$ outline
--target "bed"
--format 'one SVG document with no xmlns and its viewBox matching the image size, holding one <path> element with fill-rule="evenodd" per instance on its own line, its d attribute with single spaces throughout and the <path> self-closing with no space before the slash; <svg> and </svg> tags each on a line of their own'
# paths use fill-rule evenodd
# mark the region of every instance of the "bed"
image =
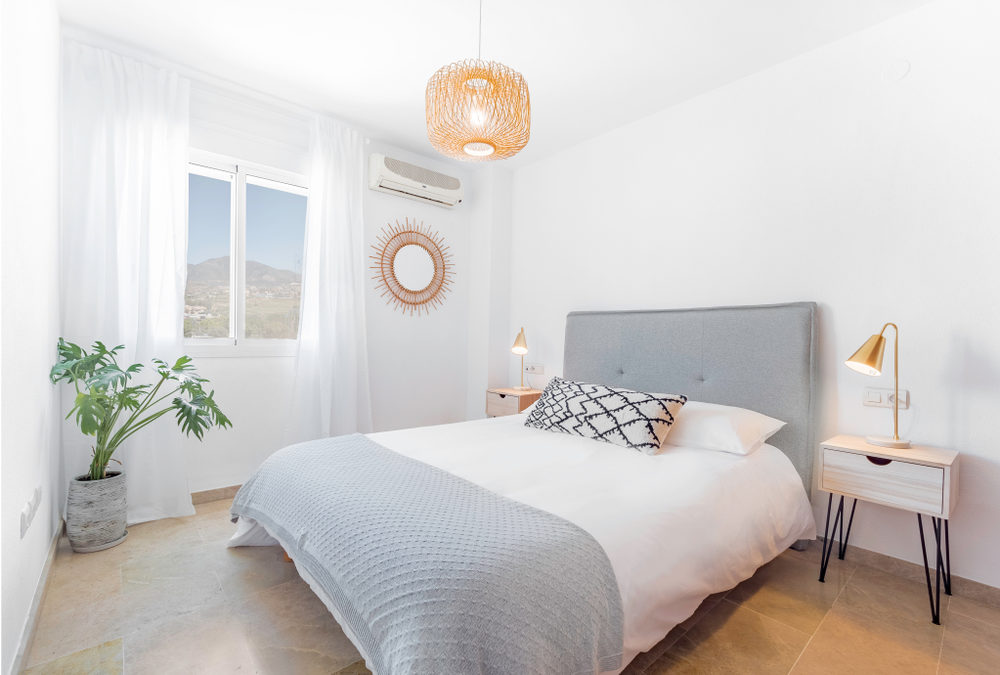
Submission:
<svg viewBox="0 0 1000 675">
<path fill-rule="evenodd" d="M 808 497 L 812 481 L 816 306 L 812 302 L 779 305 L 654 311 L 574 312 L 567 317 L 563 374 L 565 378 L 638 390 L 682 393 L 695 400 L 747 408 L 788 422 L 763 448 L 747 456 L 676 446 L 654 457 L 589 439 L 524 427 L 524 415 L 373 434 L 367 439 L 404 458 L 560 520 L 588 534 L 606 554 L 620 596 L 621 646 L 615 661 L 596 659 L 573 672 L 620 671 L 639 653 L 652 647 L 672 628 L 692 614 L 706 596 L 733 587 L 786 548 L 815 537 L 815 524 Z M 300 573 L 330 610 L 375 672 L 422 672 L 385 659 L 356 608 L 340 594 L 339 584 L 309 557 L 302 544 L 311 534 L 284 529 L 265 509 L 236 509 L 239 529 L 229 545 L 283 545 L 295 561 Z M 442 665 L 440 671 L 504 672 L 481 663 L 471 668 Z"/>
</svg>

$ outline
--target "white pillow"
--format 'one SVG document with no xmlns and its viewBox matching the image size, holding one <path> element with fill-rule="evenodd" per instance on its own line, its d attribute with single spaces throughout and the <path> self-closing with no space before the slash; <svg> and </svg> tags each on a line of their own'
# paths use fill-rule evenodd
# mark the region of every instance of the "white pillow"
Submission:
<svg viewBox="0 0 1000 675">
<path fill-rule="evenodd" d="M 747 409 L 696 401 L 688 401 L 678 414 L 675 422 L 665 440 L 666 444 L 747 455 L 758 449 L 770 437 L 782 428 L 787 423 Z"/>
</svg>

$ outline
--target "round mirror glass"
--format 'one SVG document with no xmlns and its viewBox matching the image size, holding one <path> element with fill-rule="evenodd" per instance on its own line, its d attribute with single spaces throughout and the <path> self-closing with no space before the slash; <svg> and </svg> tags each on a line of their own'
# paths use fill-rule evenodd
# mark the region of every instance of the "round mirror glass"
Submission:
<svg viewBox="0 0 1000 675">
<path fill-rule="evenodd" d="M 430 253 L 422 246 L 411 244 L 402 247 L 396 252 L 392 262 L 394 275 L 401 286 L 410 291 L 419 291 L 427 287 L 434 278 L 434 265 Z"/>
</svg>

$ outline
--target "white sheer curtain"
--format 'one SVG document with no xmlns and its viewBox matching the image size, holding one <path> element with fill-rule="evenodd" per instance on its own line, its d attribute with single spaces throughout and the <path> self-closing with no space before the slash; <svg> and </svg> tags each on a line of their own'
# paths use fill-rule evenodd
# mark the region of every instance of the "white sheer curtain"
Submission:
<svg viewBox="0 0 1000 675">
<path fill-rule="evenodd" d="M 286 436 L 288 443 L 333 435 L 371 431 L 371 418 L 364 296 L 364 223 L 362 209 L 365 161 L 363 139 L 357 132 L 328 118 L 318 117 L 313 121 L 311 140 L 311 163 L 303 271 L 301 320 L 295 384 Z"/>
<path fill-rule="evenodd" d="M 147 363 L 154 356 L 170 361 L 183 353 L 182 321 L 186 260 L 187 181 L 189 82 L 176 74 L 105 50 L 69 41 L 64 43 L 62 106 L 62 333 L 66 339 L 86 345 L 97 338 L 110 345 L 126 344 L 127 359 Z M 129 523 L 193 513 L 187 479 L 186 459 L 179 430 L 170 415 L 136 435 L 117 453 L 128 479 Z M 84 474 L 89 462 L 89 440 L 76 429 L 66 428 L 63 434 L 63 478 Z"/>
</svg>

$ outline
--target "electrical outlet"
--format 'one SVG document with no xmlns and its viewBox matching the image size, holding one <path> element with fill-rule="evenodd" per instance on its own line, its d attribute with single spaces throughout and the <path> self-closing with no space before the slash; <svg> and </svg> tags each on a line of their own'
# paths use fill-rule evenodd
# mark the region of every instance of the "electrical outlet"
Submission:
<svg viewBox="0 0 1000 675">
<path fill-rule="evenodd" d="M 37 486 L 34 490 L 31 499 L 25 503 L 20 515 L 20 537 L 24 537 L 34 518 L 40 505 L 42 492 L 41 486 Z"/>
<path fill-rule="evenodd" d="M 889 389 L 866 387 L 863 396 L 863 406 L 893 408 L 894 389 Z M 903 410 L 909 408 L 910 401 L 909 390 L 899 389 L 899 409 Z"/>
<path fill-rule="evenodd" d="M 545 371 L 543 364 L 524 364 L 524 371 L 526 374 L 539 375 L 543 375 Z"/>
</svg>

